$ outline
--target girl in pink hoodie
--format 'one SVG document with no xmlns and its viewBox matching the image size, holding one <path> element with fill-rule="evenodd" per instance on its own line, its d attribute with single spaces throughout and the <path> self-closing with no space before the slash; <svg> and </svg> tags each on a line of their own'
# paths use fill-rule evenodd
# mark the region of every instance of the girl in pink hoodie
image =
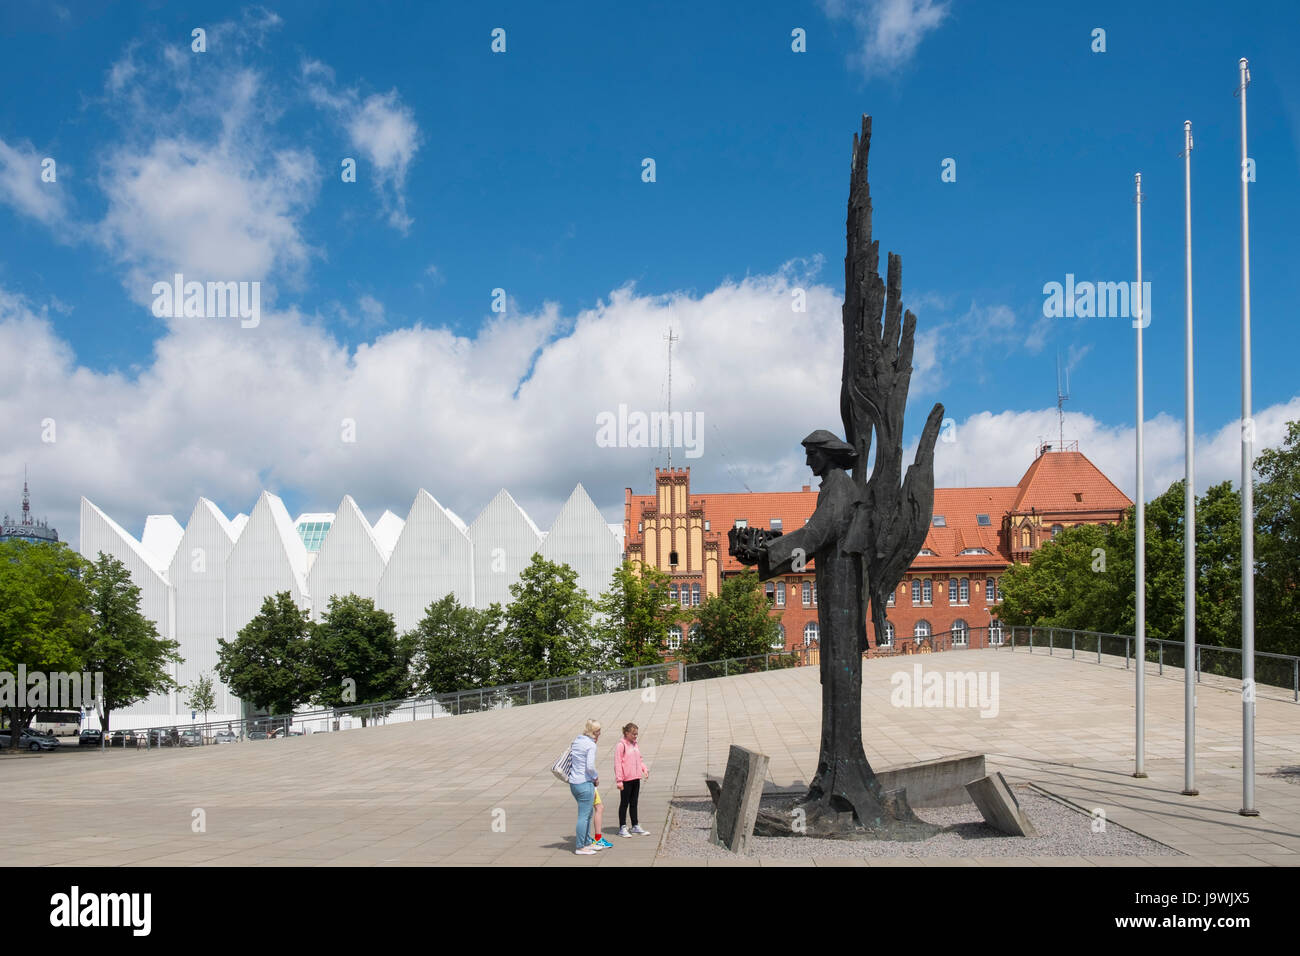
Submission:
<svg viewBox="0 0 1300 956">
<path fill-rule="evenodd" d="M 641 828 L 638 822 L 638 802 L 641 780 L 648 777 L 650 772 L 643 762 L 637 741 L 639 729 L 635 723 L 629 723 L 622 728 L 623 736 L 615 747 L 615 780 L 620 793 L 619 816 L 619 835 L 626 838 L 635 835 L 648 835 L 648 831 Z M 629 809 L 632 825 L 630 831 L 626 825 Z"/>
</svg>

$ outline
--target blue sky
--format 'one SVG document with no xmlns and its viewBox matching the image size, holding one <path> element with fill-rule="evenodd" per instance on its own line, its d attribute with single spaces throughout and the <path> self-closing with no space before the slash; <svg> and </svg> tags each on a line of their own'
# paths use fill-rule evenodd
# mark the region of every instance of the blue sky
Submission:
<svg viewBox="0 0 1300 956">
<path fill-rule="evenodd" d="M 691 464 L 697 491 L 774 490 L 806 482 L 797 440 L 814 427 L 837 426 L 838 321 L 850 139 L 863 112 L 874 116 L 871 173 L 876 238 L 904 259 L 904 299 L 920 318 L 908 436 L 915 437 L 932 401 L 944 402 L 958 439 L 938 452 L 938 484 L 1005 484 L 1019 479 L 1038 439 L 1055 433 L 1056 355 L 1072 367 L 1066 432 L 1132 495 L 1133 331 L 1125 318 L 1044 319 L 1044 282 L 1134 278 L 1133 172 L 1144 173 L 1144 277 L 1153 284 L 1146 343 L 1150 495 L 1181 475 L 1183 400 L 1183 119 L 1192 120 L 1198 426 L 1206 451 L 1200 484 L 1232 477 L 1240 402 L 1240 259 L 1237 58 L 1250 58 L 1251 225 L 1255 403 L 1265 444 L 1300 414 L 1290 343 L 1295 310 L 1288 273 L 1300 218 L 1300 19 L 1290 3 L 1045 5 L 839 0 L 811 4 L 485 5 L 9 3 L 0 14 L 0 84 L 12 92 L 0 109 L 0 343 L 45 365 L 0 384 L 0 504 L 11 509 L 24 463 L 31 466 L 48 513 L 68 524 L 83 493 L 137 532 L 146 512 L 173 511 L 182 522 L 199 493 L 244 512 L 263 485 L 284 495 L 292 510 L 328 510 L 350 492 L 373 520 L 384 506 L 403 514 L 420 485 L 468 519 L 505 485 L 544 527 L 576 481 L 617 521 L 625 484 L 644 492 L 663 450 L 596 447 L 593 417 L 604 409 L 663 407 L 663 332 L 679 334 L 673 406 L 702 414 L 709 441 Z M 177 269 L 196 279 L 261 281 L 264 316 L 256 330 L 220 319 L 157 319 L 149 287 Z M 792 287 L 810 289 L 807 314 L 788 309 Z M 341 419 L 358 421 L 356 443 L 339 443 Z M 358 182 L 340 181 L 341 158 L 357 159 Z M 57 183 L 39 182 L 42 158 L 56 159 Z M 191 51 L 192 28 L 208 30 L 206 53 Z M 496 287 L 509 298 L 505 316 L 490 311 Z M 495 27 L 507 31 L 504 54 L 489 49 Z M 805 30 L 807 53 L 791 51 L 793 29 Z M 655 159 L 656 182 L 642 182 L 643 158 Z M 956 182 L 940 181 L 947 157 L 956 159 Z M 56 421 L 59 439 L 41 441 L 45 419 Z M 1105 53 L 1091 51 L 1096 27 L 1105 30 Z"/>
</svg>

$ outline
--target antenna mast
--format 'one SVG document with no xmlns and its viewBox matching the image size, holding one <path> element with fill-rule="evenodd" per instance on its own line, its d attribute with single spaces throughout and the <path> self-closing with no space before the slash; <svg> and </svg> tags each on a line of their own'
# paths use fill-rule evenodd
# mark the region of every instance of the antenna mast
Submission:
<svg viewBox="0 0 1300 956">
<path fill-rule="evenodd" d="M 1060 355 L 1058 351 L 1057 362 L 1058 379 L 1057 384 L 1057 396 L 1059 440 L 1058 451 L 1064 451 L 1063 424 L 1063 403 L 1069 400 L 1068 365 L 1065 369 L 1065 380 L 1064 391 L 1062 387 L 1062 371 Z"/>
<path fill-rule="evenodd" d="M 672 352 L 674 343 L 679 340 L 673 331 L 670 321 L 668 333 L 663 337 L 667 342 L 667 369 L 668 373 L 667 386 L 667 416 L 668 428 L 672 430 Z M 677 437 L 675 432 L 667 444 L 668 449 L 667 458 L 668 469 L 671 473 L 672 468 L 671 459 L 673 442 Z"/>
</svg>

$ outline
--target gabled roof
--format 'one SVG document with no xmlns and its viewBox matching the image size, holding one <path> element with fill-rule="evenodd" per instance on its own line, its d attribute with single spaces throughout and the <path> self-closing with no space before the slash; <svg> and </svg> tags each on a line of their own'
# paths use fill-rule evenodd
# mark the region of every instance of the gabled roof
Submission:
<svg viewBox="0 0 1300 956">
<path fill-rule="evenodd" d="M 380 546 L 386 561 L 390 556 L 404 525 L 404 520 L 389 510 L 385 511 L 371 528 Z"/>
<path fill-rule="evenodd" d="M 143 547 L 157 558 L 164 568 L 168 567 L 185 531 L 171 514 L 147 516 L 141 540 Z"/>
<path fill-rule="evenodd" d="M 257 563 L 260 559 L 255 550 L 269 540 L 276 541 L 300 594 L 305 597 L 309 594 L 306 577 L 309 565 L 307 551 L 281 499 L 264 490 L 259 498 L 237 540 L 229 561 L 233 562 L 237 560 Z M 246 544 L 252 551 L 249 555 L 244 554 Z"/>
<path fill-rule="evenodd" d="M 128 568 L 133 572 L 146 569 L 153 572 L 161 582 L 166 583 L 167 564 L 119 525 L 105 513 L 83 496 L 81 502 L 81 554 L 92 562 L 101 550 L 129 564 L 128 558 L 134 558 L 139 567 Z"/>
<path fill-rule="evenodd" d="M 1083 511 L 1122 510 L 1132 505 L 1132 501 L 1079 451 L 1043 452 L 1033 463 L 1017 485 L 1018 495 L 1012 510 L 1028 511 L 1032 508 L 1041 513 Z"/>
<path fill-rule="evenodd" d="M 935 489 L 933 516 L 943 516 L 944 527 L 935 526 L 933 517 L 922 547 L 934 551 L 933 555 L 919 554 L 911 566 L 920 570 L 930 567 L 977 567 L 1010 563 L 1010 555 L 1003 551 L 1000 541 L 1002 517 L 1015 501 L 1016 487 L 976 487 L 978 488 Z M 990 554 L 961 555 L 962 550 L 986 549 Z M 981 513 L 988 516 L 989 525 L 980 525 L 978 518 Z"/>
</svg>

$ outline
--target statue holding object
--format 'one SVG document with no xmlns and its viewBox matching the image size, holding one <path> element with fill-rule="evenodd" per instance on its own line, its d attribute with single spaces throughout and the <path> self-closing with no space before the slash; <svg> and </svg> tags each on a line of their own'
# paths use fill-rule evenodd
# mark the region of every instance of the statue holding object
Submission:
<svg viewBox="0 0 1300 956">
<path fill-rule="evenodd" d="M 761 579 L 801 570 L 812 560 L 819 597 L 820 666 L 822 687 L 822 729 L 817 772 L 807 793 L 785 813 L 761 812 L 756 833 L 909 839 L 931 836 L 938 829 L 916 819 L 900 792 L 883 793 L 864 753 L 861 716 L 862 654 L 867 648 L 866 626 L 868 606 L 878 643 L 885 633 L 885 603 L 923 544 L 933 512 L 933 457 L 944 408 L 936 403 L 924 427 L 913 464 L 901 476 L 903 414 L 910 382 L 916 318 L 901 305 L 901 259 L 890 253 L 886 283 L 878 275 L 878 243 L 871 238 L 871 202 L 866 171 L 872 119 L 863 116 L 861 137 L 854 137 L 848 210 L 843 319 L 844 345 L 841 403 L 845 440 L 821 429 L 803 439 L 808 465 L 822 480 L 814 513 L 804 527 L 782 535 L 757 529 L 732 529 L 731 553 L 744 564 L 757 565 Z M 867 469 L 873 429 L 878 441 L 870 476 Z M 802 826 L 794 826 L 795 810 L 803 810 Z"/>
</svg>

